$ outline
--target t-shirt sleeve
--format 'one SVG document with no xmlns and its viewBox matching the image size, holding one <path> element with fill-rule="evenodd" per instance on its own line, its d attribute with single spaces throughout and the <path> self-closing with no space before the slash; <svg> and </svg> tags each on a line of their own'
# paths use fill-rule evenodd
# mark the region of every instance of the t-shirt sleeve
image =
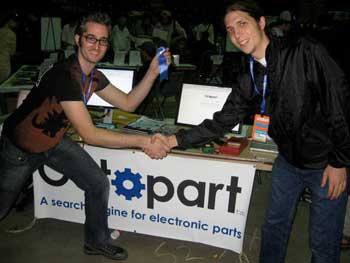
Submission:
<svg viewBox="0 0 350 263">
<path fill-rule="evenodd" d="M 102 72 L 97 70 L 96 73 L 97 86 L 95 90 L 96 91 L 94 92 L 99 91 L 107 87 L 110 83 L 110 82 L 107 78 Z"/>
</svg>

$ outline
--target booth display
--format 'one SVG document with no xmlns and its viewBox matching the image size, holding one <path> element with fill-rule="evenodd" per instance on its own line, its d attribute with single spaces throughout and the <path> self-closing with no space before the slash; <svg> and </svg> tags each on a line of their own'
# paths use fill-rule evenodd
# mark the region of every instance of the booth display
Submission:
<svg viewBox="0 0 350 263">
<path fill-rule="evenodd" d="M 108 177 L 110 184 L 110 201 L 108 211 L 110 228 L 152 235 L 202 243 L 223 248 L 241 253 L 244 239 L 245 227 L 256 169 L 261 170 L 270 170 L 275 156 L 258 156 L 249 151 L 249 146 L 238 156 L 213 153 L 206 154 L 197 149 L 190 149 L 186 151 L 174 150 L 163 160 L 152 160 L 142 152 L 131 149 L 110 149 L 86 145 L 81 141 L 82 147 L 94 158 Z M 34 175 L 35 213 L 35 218 L 53 218 L 80 223 L 84 222 L 84 193 L 64 176 L 44 166 L 39 168 Z M 120 128 L 118 121 L 126 125 L 140 117 L 127 113 L 125 114 L 114 114 L 113 121 Z M 6 85 L 13 87 L 14 76 Z"/>
<path fill-rule="evenodd" d="M 110 182 L 110 201 L 108 211 L 110 228 L 139 233 L 202 243 L 219 247 L 241 253 L 243 244 L 245 229 L 255 172 L 255 165 L 229 161 L 175 154 L 171 154 L 166 158 L 160 161 L 151 159 L 142 152 L 129 149 L 109 149 L 84 145 L 84 149 L 90 154 L 106 173 Z M 62 175 L 46 167 L 34 175 L 35 211 L 35 218 L 53 218 L 80 223 L 84 223 L 84 193 L 70 181 L 62 179 Z"/>
</svg>

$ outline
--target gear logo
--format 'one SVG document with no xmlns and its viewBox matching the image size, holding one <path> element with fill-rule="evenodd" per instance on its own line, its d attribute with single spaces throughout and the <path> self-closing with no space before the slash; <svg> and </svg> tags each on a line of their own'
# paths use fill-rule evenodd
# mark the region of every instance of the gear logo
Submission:
<svg viewBox="0 0 350 263">
<path fill-rule="evenodd" d="M 118 169 L 115 173 L 116 177 L 115 179 L 111 180 L 111 184 L 115 186 L 117 188 L 116 189 L 115 193 L 120 196 L 120 194 L 124 196 L 126 200 L 132 200 L 133 196 L 138 198 L 142 197 L 141 191 L 145 189 L 145 185 L 141 183 L 141 176 L 139 173 L 135 173 L 137 174 L 132 173 L 130 168 L 125 168 L 124 172 L 120 172 Z M 129 181 L 133 184 L 132 188 L 129 189 L 124 186 L 124 181 Z"/>
</svg>

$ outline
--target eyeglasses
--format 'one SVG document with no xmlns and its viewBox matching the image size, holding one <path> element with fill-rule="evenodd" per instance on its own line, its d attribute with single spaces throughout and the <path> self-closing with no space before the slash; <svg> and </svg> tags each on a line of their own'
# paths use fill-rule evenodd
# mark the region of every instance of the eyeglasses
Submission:
<svg viewBox="0 0 350 263">
<path fill-rule="evenodd" d="M 83 36 L 89 44 L 96 44 L 98 41 L 99 45 L 104 46 L 108 46 L 109 42 L 108 44 L 108 40 L 109 39 L 105 38 L 98 39 L 92 35 L 88 34 L 89 35 L 83 35 Z"/>
</svg>

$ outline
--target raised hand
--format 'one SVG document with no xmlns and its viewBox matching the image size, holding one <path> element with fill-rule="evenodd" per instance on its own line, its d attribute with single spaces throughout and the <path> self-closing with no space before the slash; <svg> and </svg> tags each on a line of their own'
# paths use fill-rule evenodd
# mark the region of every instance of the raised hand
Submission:
<svg viewBox="0 0 350 263">
<path fill-rule="evenodd" d="M 155 159 L 161 159 L 165 157 L 170 150 L 170 148 L 168 144 L 168 138 L 160 134 L 155 134 L 154 136 L 150 137 L 148 142 L 144 148 L 143 149 L 143 150 L 150 158 Z"/>
<path fill-rule="evenodd" d="M 154 74 L 158 75 L 159 74 L 158 59 L 156 54 L 155 56 L 152 60 L 149 70 L 151 70 L 153 73 Z M 171 54 L 168 48 L 161 55 L 165 57 L 168 65 L 172 64 L 171 63 Z"/>
</svg>

